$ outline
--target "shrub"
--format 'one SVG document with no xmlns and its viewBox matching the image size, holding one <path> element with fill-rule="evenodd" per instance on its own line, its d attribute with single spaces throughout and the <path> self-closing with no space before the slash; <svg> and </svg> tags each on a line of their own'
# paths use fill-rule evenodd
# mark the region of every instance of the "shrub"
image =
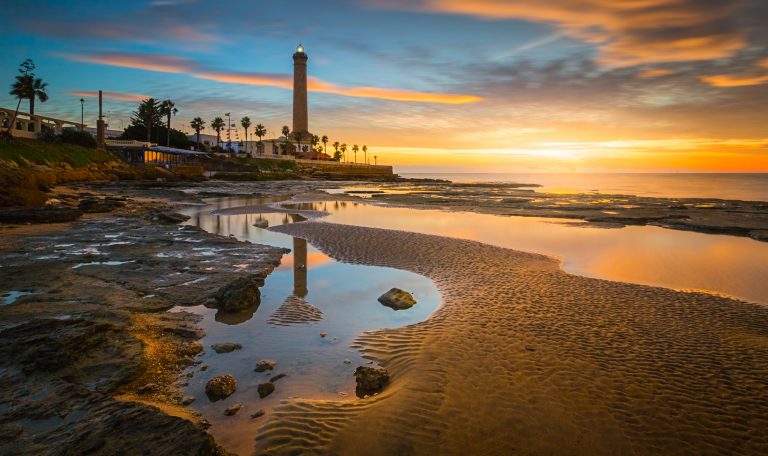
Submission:
<svg viewBox="0 0 768 456">
<path fill-rule="evenodd" d="M 68 144 L 74 144 L 89 148 L 96 148 L 97 145 L 96 140 L 90 133 L 73 129 L 63 129 L 61 136 L 61 141 Z"/>
</svg>

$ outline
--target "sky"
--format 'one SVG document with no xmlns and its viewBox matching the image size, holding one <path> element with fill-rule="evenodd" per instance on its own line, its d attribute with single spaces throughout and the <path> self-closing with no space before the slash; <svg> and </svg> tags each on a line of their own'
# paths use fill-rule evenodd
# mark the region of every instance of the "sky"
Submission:
<svg viewBox="0 0 768 456">
<path fill-rule="evenodd" d="M 349 144 L 366 144 L 379 163 L 392 164 L 400 172 L 768 172 L 768 0 L 414 0 L 236 1 L 182 0 L 88 1 L 18 0 L 4 4 L 0 24 L 0 80 L 11 84 L 21 61 L 31 57 L 37 65 L 37 76 L 48 82 L 49 102 L 36 105 L 36 113 L 79 120 L 81 96 L 86 99 L 85 123 L 95 125 L 98 90 L 104 90 L 110 130 L 125 128 L 140 98 L 173 99 L 179 111 L 172 126 L 190 132 L 189 121 L 197 115 L 208 121 L 229 111 L 234 121 L 244 116 L 267 127 L 269 137 L 277 136 L 282 125 L 291 125 L 292 53 L 300 42 L 308 53 L 310 132 Z M 15 108 L 16 100 L 4 90 L 0 94 L 0 106 Z"/>
</svg>

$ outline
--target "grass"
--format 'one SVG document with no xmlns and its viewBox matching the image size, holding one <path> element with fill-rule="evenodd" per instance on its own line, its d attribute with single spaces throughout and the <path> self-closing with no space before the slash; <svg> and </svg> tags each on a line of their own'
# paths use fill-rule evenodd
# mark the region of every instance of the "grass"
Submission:
<svg viewBox="0 0 768 456">
<path fill-rule="evenodd" d="M 11 142 L 0 140 L 0 160 L 13 161 L 21 165 L 27 162 L 35 164 L 48 164 L 67 163 L 73 167 L 83 167 L 95 163 L 117 160 L 115 156 L 108 152 L 95 149 L 91 149 L 76 145 L 61 143 L 52 143 L 41 141 L 22 139 L 15 139 Z"/>
</svg>

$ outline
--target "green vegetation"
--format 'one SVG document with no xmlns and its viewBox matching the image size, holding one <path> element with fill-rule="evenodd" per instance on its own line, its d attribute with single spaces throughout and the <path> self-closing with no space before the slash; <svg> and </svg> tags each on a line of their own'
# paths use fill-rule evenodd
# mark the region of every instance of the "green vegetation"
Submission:
<svg viewBox="0 0 768 456">
<path fill-rule="evenodd" d="M 258 158 L 242 157 L 232 158 L 232 162 L 248 165 L 257 166 L 260 170 L 270 172 L 270 171 L 277 172 L 295 169 L 296 163 L 290 160 L 274 160 Z"/>
<path fill-rule="evenodd" d="M 28 162 L 35 164 L 58 163 L 67 163 L 74 167 L 83 167 L 91 164 L 116 160 L 115 156 L 108 152 L 84 147 L 74 144 L 18 139 L 11 141 L 0 141 L 0 160 L 12 161 L 22 165 Z"/>
</svg>

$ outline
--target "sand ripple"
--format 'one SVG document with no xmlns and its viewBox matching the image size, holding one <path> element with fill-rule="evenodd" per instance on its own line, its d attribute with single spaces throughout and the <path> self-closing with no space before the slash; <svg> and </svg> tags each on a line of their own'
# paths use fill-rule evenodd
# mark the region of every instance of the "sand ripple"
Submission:
<svg viewBox="0 0 768 456">
<path fill-rule="evenodd" d="M 380 362 L 392 372 L 393 383 L 381 396 L 347 403 L 290 401 L 279 407 L 257 438 L 258 454 L 340 454 L 344 455 L 443 454 L 768 454 L 768 309 L 727 298 L 574 276 L 562 272 L 554 259 L 473 242 L 427 235 L 307 221 L 274 229 L 305 238 L 337 260 L 410 270 L 434 280 L 443 296 L 443 304 L 429 320 L 407 327 L 362 334 L 357 343 L 365 355 Z"/>
<path fill-rule="evenodd" d="M 301 324 L 319 321 L 323 320 L 323 314 L 318 308 L 307 302 L 302 298 L 291 294 L 273 313 L 267 322 L 273 325 L 286 326 L 296 324 Z"/>
</svg>

